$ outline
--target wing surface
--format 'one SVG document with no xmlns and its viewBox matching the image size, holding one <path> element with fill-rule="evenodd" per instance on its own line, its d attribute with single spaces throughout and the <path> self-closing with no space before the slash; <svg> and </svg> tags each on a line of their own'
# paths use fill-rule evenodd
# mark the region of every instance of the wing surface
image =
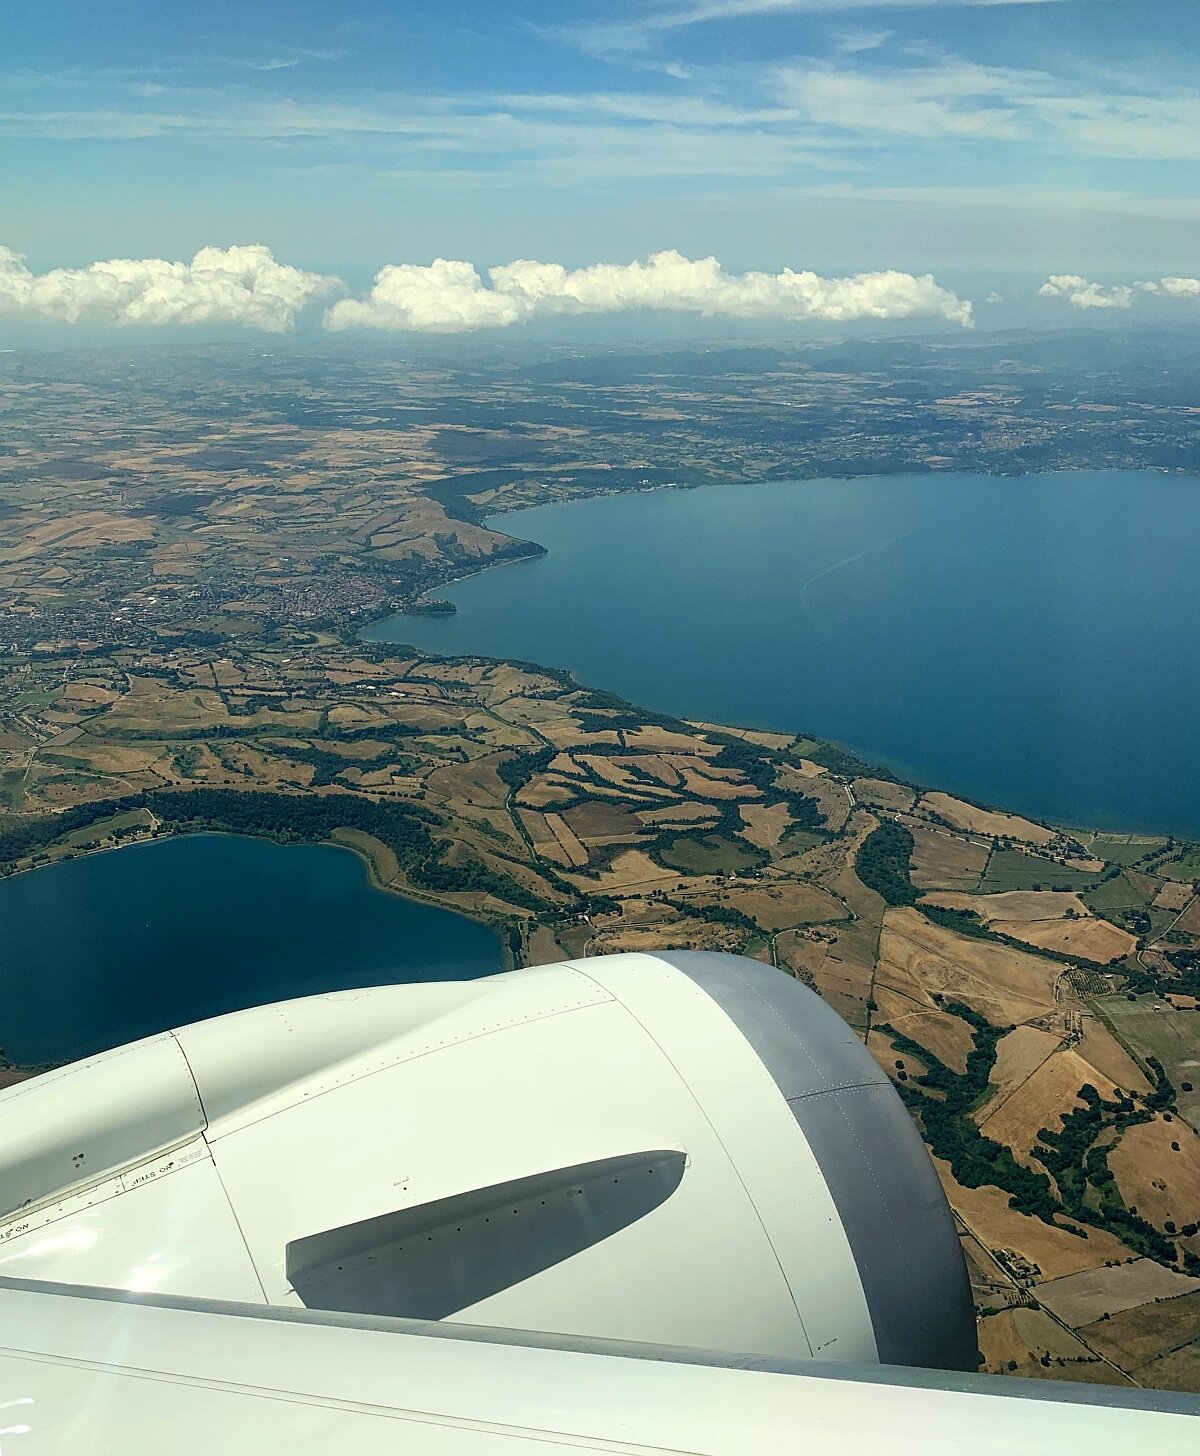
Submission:
<svg viewBox="0 0 1200 1456">
<path fill-rule="evenodd" d="M 917 1444 L 924 1454 L 1047 1456 L 1086 1449 L 1090 1456 L 1126 1456 L 1137 1451 L 1194 1456 L 1200 1434 L 1195 1397 L 920 1371 L 736 1356 L 508 1331 L 0 1280 L 0 1447 L 7 1456 L 83 1456 L 120 1449 L 122 1456 L 305 1453 L 311 1456 L 405 1452 L 405 1456 L 544 1456 L 585 1451 L 723 1456 L 802 1451 L 807 1456 L 859 1456 L 864 1451 Z"/>
</svg>

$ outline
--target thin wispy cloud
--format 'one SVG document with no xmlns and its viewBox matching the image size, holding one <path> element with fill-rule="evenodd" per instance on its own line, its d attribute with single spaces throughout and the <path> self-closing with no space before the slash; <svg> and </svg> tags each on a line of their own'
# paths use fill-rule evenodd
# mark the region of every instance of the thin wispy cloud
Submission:
<svg viewBox="0 0 1200 1456">
<path fill-rule="evenodd" d="M 704 0 L 687 6 L 663 2 L 618 19 L 563 26 L 557 33 L 594 55 L 616 55 L 648 49 L 673 33 L 708 24 L 789 16 L 832 17 L 858 11 L 921 13 L 971 9 L 1078 4 L 1081 0 Z"/>
<path fill-rule="evenodd" d="M 775 72 L 776 100 L 795 110 L 812 126 L 855 135 L 867 143 L 893 137 L 990 139 L 1011 142 L 1032 142 L 1062 155 L 1179 160 L 1200 160 L 1200 98 L 1193 92 L 1161 83 L 1159 95 L 1121 88 L 1116 77 L 1110 89 L 1101 90 L 1046 71 L 989 65 L 944 55 L 933 60 L 865 66 L 830 61 L 808 66 L 782 66 Z"/>
<path fill-rule="evenodd" d="M 847 54 L 858 54 L 878 49 L 887 44 L 894 34 L 892 30 L 875 30 L 853 29 L 837 33 L 834 38 L 834 44 L 837 51 Z"/>
<path fill-rule="evenodd" d="M 387 171 L 420 165 L 421 156 L 454 152 L 528 177 L 556 175 L 559 163 L 574 165 L 580 179 L 612 173 L 611 158 L 623 149 L 627 177 L 727 175 L 786 176 L 808 168 L 827 170 L 836 157 L 849 173 L 862 169 L 862 148 L 893 149 L 903 139 L 1033 145 L 1054 156 L 1181 161 L 1200 160 L 1200 96 L 1164 81 L 1153 94 L 1140 76 L 1123 86 L 1115 75 L 1104 88 L 1043 70 L 986 64 L 953 55 L 892 55 L 874 47 L 824 58 L 744 67 L 733 77 L 714 71 L 674 88 L 666 82 L 610 91 L 376 92 L 369 99 L 337 94 L 301 99 L 240 88 L 201 88 L 155 82 L 63 81 L 54 106 L 13 106 L 21 86 L 9 86 L 9 106 L 0 113 L 0 136 L 73 140 L 202 137 L 335 145 L 391 139 Z M 56 89 L 43 82 L 37 88 L 42 96 Z M 364 151 L 363 166 L 377 160 Z"/>
<path fill-rule="evenodd" d="M 344 59 L 348 53 L 344 50 L 304 48 L 297 50 L 257 57 L 230 55 L 213 56 L 209 59 L 213 64 L 243 70 L 265 73 L 275 71 L 289 70 L 313 62 L 332 62 Z M 196 57 L 193 63 L 194 67 L 202 64 L 202 58 Z"/>
</svg>

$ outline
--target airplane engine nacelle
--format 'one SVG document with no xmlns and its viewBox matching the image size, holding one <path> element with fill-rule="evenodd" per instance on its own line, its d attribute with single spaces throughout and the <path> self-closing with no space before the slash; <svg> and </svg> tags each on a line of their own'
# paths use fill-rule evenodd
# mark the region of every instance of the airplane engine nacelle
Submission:
<svg viewBox="0 0 1200 1456">
<path fill-rule="evenodd" d="M 953 1219 L 925 1148 L 891 1083 L 847 1026 L 814 994 L 783 973 L 733 955 L 673 952 L 621 955 L 520 970 L 476 981 L 392 986 L 306 998 L 216 1018 L 81 1062 L 0 1093 L 0 1273 L 31 1279 L 786 1356 L 975 1369 L 976 1337 L 969 1287 Z"/>
</svg>

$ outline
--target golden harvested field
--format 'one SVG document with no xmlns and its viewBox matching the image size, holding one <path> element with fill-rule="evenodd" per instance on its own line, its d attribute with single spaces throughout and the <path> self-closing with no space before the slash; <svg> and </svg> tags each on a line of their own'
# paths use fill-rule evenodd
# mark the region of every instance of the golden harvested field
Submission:
<svg viewBox="0 0 1200 1456">
<path fill-rule="evenodd" d="M 851 786 L 857 798 L 867 804 L 897 811 L 909 811 L 916 801 L 916 791 L 908 786 L 884 780 L 865 777 L 852 780 Z"/>
<path fill-rule="evenodd" d="M 990 837 L 1008 836 L 1040 847 L 1049 844 L 1056 838 L 1054 831 L 1016 815 L 982 809 L 941 792 L 928 792 L 921 797 L 920 806 L 930 810 L 954 827 Z"/>
<path fill-rule="evenodd" d="M 666 789 L 648 785 L 635 778 L 619 760 L 595 756 L 579 755 L 579 762 L 592 776 L 622 789 L 634 797 L 670 797 Z"/>
<path fill-rule="evenodd" d="M 1011 1374 L 1022 1378 L 1069 1380 L 1090 1383 L 1115 1383 L 1120 1379 L 1110 1366 L 1091 1353 L 1080 1340 L 1060 1327 L 1042 1310 L 1020 1307 L 991 1315 L 981 1320 L 979 1326 L 980 1351 L 984 1356 L 983 1370 L 992 1374 Z M 1040 1361 L 1045 1353 L 1052 1358 L 1046 1367 Z M 1013 1361 L 1016 1369 L 1008 1368 Z"/>
<path fill-rule="evenodd" d="M 791 735 L 761 730 L 756 730 L 705 723 L 689 719 L 691 725 L 703 731 L 717 731 L 740 739 L 745 742 L 776 750 L 786 750 L 794 742 Z"/>
<path fill-rule="evenodd" d="M 119 741 L 94 739 L 88 734 L 74 743 L 71 749 L 71 755 L 88 760 L 97 773 L 119 775 L 147 770 L 162 755 L 164 747 L 162 743 L 144 741 L 124 743 Z"/>
<path fill-rule="evenodd" d="M 1109 1157 L 1109 1166 L 1126 1201 L 1135 1205 L 1140 1215 L 1161 1228 L 1171 1219 L 1178 1227 L 1200 1220 L 1200 1135 L 1187 1123 L 1175 1116 L 1169 1124 L 1160 1114 L 1153 1121 L 1126 1129 Z M 1178 1152 L 1171 1146 L 1179 1143 Z"/>
<path fill-rule="evenodd" d="M 449 803 L 471 805 L 492 805 L 504 803 L 508 790 L 496 774 L 497 758 L 488 756 L 466 763 L 449 763 L 434 769 L 425 781 L 430 797 Z"/>
<path fill-rule="evenodd" d="M 896 1050 L 885 1033 L 872 1031 L 868 1036 L 866 1044 L 880 1066 L 893 1080 L 897 1080 L 897 1072 L 904 1071 L 910 1079 L 915 1079 L 928 1071 L 928 1062 L 906 1051 L 902 1053 Z"/>
<path fill-rule="evenodd" d="M 985 1114 L 980 1125 L 985 1135 L 1009 1146 L 1018 1159 L 1041 1169 L 1028 1154 L 1037 1142 L 1040 1129 L 1059 1130 L 1059 1114 L 1068 1112 L 1077 1104 L 1079 1089 L 1086 1084 L 1096 1086 L 1102 1092 L 1106 1091 L 1099 1073 L 1072 1050 L 1066 1049 L 1055 1053 L 1045 1060 L 1032 1075 L 992 1112 L 990 1103 L 983 1110 Z"/>
<path fill-rule="evenodd" d="M 548 825 L 544 816 L 532 810 L 522 808 L 517 811 L 520 818 L 530 836 L 536 853 L 543 856 L 564 867 L 568 867 L 571 862 L 567 857 L 557 837 Z"/>
<path fill-rule="evenodd" d="M 1106 1080 L 1099 1088 L 1103 1094 L 1109 1087 L 1137 1093 L 1144 1093 L 1150 1091 L 1150 1084 L 1134 1060 L 1112 1034 L 1104 1023 L 1091 1014 L 1083 1016 L 1083 1036 L 1078 1048 L 1080 1055 L 1097 1069 Z"/>
<path fill-rule="evenodd" d="M 545 821 L 558 843 L 567 863 L 575 866 L 586 865 L 589 856 L 587 850 L 560 814 L 548 812 L 545 816 Z"/>
<path fill-rule="evenodd" d="M 547 775 L 535 778 L 521 788 L 516 800 L 519 804 L 541 809 L 550 804 L 559 804 L 570 801 L 577 795 L 578 786 L 571 782 L 554 776 Z"/>
<path fill-rule="evenodd" d="M 645 726 L 624 731 L 626 746 L 638 753 L 646 752 L 653 753 L 682 754 L 690 757 L 698 754 L 704 757 L 714 757 L 720 750 L 718 745 L 710 745 L 695 737 L 655 726 Z"/>
<path fill-rule="evenodd" d="M 117 700 L 119 694 L 112 689 L 86 683 L 66 684 L 60 696 L 59 703 L 76 705 L 84 709 L 106 706 Z"/>
<path fill-rule="evenodd" d="M 589 800 L 563 811 L 562 817 L 574 835 L 588 844 L 602 844 L 625 840 L 641 831 L 642 825 L 637 815 L 623 804 Z"/>
<path fill-rule="evenodd" d="M 1079 1331 L 1089 1344 L 1121 1366 L 1137 1375 L 1139 1368 L 1180 1347 L 1200 1341 L 1200 1291 L 1159 1303 L 1152 1302 L 1111 1314 L 1110 1320 L 1098 1320 Z"/>
<path fill-rule="evenodd" d="M 915 841 L 911 864 L 912 883 L 919 889 L 948 888 L 971 889 L 977 886 L 989 856 L 986 848 L 922 826 L 911 821 L 905 821 Z"/>
<path fill-rule="evenodd" d="M 1065 955 L 1073 955 L 1106 964 L 1129 955 L 1137 946 L 1136 936 L 1105 920 L 1090 917 L 1074 920 L 1041 921 L 1030 923 L 1022 921 L 993 921 L 992 929 L 1035 946 Z"/>
<path fill-rule="evenodd" d="M 1186 909 L 1179 918 L 1176 925 L 1176 929 L 1195 936 L 1200 936 L 1200 897 L 1194 897 Z"/>
<path fill-rule="evenodd" d="M 1072 1328 L 1079 1328 L 1099 1319 L 1105 1313 L 1114 1314 L 1157 1300 L 1168 1300 L 1200 1290 L 1200 1280 L 1176 1273 L 1149 1259 L 1142 1258 L 1118 1266 L 1096 1268 L 1040 1285 L 1037 1292 L 1037 1299 Z"/>
<path fill-rule="evenodd" d="M 867 1019 L 865 1003 L 870 993 L 870 972 L 853 962 L 834 960 L 828 957 L 823 947 L 799 942 L 778 953 L 781 963 L 791 968 L 800 978 L 810 982 L 828 1004 L 861 1034 L 865 1030 Z"/>
<path fill-rule="evenodd" d="M 1091 913 L 1076 894 L 1047 891 L 1011 891 L 981 895 L 973 895 L 950 891 L 934 891 L 923 895 L 922 902 L 958 910 L 972 910 L 988 923 L 1000 920 L 1012 922 L 1060 919 L 1071 909 L 1081 917 L 1089 917 Z"/>
<path fill-rule="evenodd" d="M 1059 1046 L 1059 1038 L 1051 1033 L 1029 1026 L 1018 1026 L 1016 1030 L 1001 1039 L 997 1046 L 997 1059 L 989 1080 L 998 1090 L 987 1105 L 991 1111 L 998 1110 L 1002 1100 L 1028 1079 L 1037 1069 Z"/>
<path fill-rule="evenodd" d="M 1194 898 L 1194 892 L 1190 883 L 1175 881 L 1166 881 L 1160 889 L 1153 902 L 1155 907 L 1176 912 L 1184 910 Z"/>
<path fill-rule="evenodd" d="M 704 822 L 716 823 L 719 813 L 713 806 L 692 802 L 687 802 L 677 805 L 643 810 L 639 811 L 639 816 L 644 822 L 658 826 L 679 826 L 690 827 Z"/>
<path fill-rule="evenodd" d="M 763 849 L 772 849 L 777 846 L 784 831 L 790 823 L 790 815 L 786 804 L 778 803 L 767 807 L 762 805 L 744 804 L 740 806 L 740 813 L 745 827 L 743 831 L 745 837 L 752 843 Z"/>
<path fill-rule="evenodd" d="M 642 771 L 656 779 L 666 787 L 677 788 L 682 785 L 683 778 L 676 764 L 668 757 L 661 755 L 643 755 L 636 760 Z"/>
<path fill-rule="evenodd" d="M 695 949 L 732 951 L 740 944 L 741 936 L 736 927 L 706 924 L 694 921 L 677 920 L 666 930 L 663 925 L 640 927 L 609 926 L 597 933 L 592 943 L 593 952 L 605 954 L 632 952 L 655 952 L 672 949 Z"/>
<path fill-rule="evenodd" d="M 586 891 L 604 894 L 621 894 L 636 893 L 648 889 L 662 889 L 670 893 L 691 882 L 674 871 L 659 865 L 641 850 L 631 850 L 616 856 L 608 869 L 600 871 L 595 879 L 576 881 Z"/>
<path fill-rule="evenodd" d="M 974 1046 L 970 1027 L 961 1019 L 941 1011 L 931 1002 L 914 996 L 910 990 L 899 989 L 877 973 L 872 994 L 878 1008 L 875 1018 L 875 1024 L 886 1023 L 933 1054 L 954 1071 L 961 1073 L 965 1070 L 966 1058 Z M 886 1032 L 880 1031 L 879 1036 L 886 1036 Z"/>
<path fill-rule="evenodd" d="M 847 913 L 835 896 L 817 886 L 790 879 L 765 878 L 736 892 L 736 906 L 766 930 L 772 931 L 804 924 L 843 920 Z"/>
<path fill-rule="evenodd" d="M 540 676 L 508 663 L 501 663 L 481 669 L 491 692 L 497 695 L 493 701 L 501 703 L 530 692 L 536 692 L 544 681 Z"/>
<path fill-rule="evenodd" d="M 564 958 L 563 949 L 555 937 L 554 932 L 547 926 L 535 925 L 528 936 L 527 945 L 527 964 L 534 966 L 552 964 Z"/>
<path fill-rule="evenodd" d="M 805 774 L 795 767 L 785 766 L 777 771 L 777 781 L 780 787 L 786 790 L 800 793 L 815 800 L 826 822 L 826 827 L 833 832 L 840 831 L 845 825 L 851 813 L 851 803 L 846 787 L 826 775 L 811 776 Z"/>
<path fill-rule="evenodd" d="M 154 529 L 149 522 L 98 511 L 83 511 L 25 530 L 21 537 L 22 545 L 0 550 L 0 560 L 15 562 L 37 556 L 51 547 L 56 551 L 79 550 L 103 545 L 154 539 Z"/>
<path fill-rule="evenodd" d="M 724 800 L 749 800 L 761 799 L 762 795 L 760 791 L 744 783 L 729 782 L 718 778 L 712 778 L 681 762 L 680 766 L 686 792 L 701 798 Z"/>
<path fill-rule="evenodd" d="M 947 1164 L 935 1157 L 934 1161 L 952 1208 L 989 1250 L 1011 1250 L 1039 1268 L 1043 1277 L 1049 1280 L 1103 1266 L 1109 1260 L 1123 1261 L 1130 1256 L 1128 1248 L 1108 1232 L 1089 1228 L 1083 1238 L 1019 1213 L 1008 1205 L 1008 1195 L 993 1187 L 964 1188 L 956 1182 Z"/>
<path fill-rule="evenodd" d="M 1053 1009 L 1057 968 L 1051 963 L 1005 946 L 963 936 L 929 922 L 914 909 L 890 908 L 884 916 L 880 950 L 880 971 L 893 966 L 927 992 L 939 991 L 948 997 L 961 999 L 999 1024 L 1024 1021 Z"/>
<path fill-rule="evenodd" d="M 1173 1351 L 1138 1368 L 1136 1378 L 1144 1386 L 1148 1388 L 1178 1391 L 1195 1391 L 1200 1388 L 1200 1341 L 1194 1341 L 1185 1347 Z"/>
<path fill-rule="evenodd" d="M 563 749 L 583 748 L 589 745 L 617 745 L 619 741 L 616 732 L 608 730 L 592 733 L 582 731 L 575 719 L 561 715 L 561 708 L 554 704 L 535 703 L 530 705 L 528 712 L 519 715 L 513 713 L 512 704 L 506 705 L 505 712 L 516 721 L 538 721 L 541 734 L 552 744 Z M 554 715 L 533 719 L 533 710 L 536 706 L 544 714 L 547 708 L 554 708 Z"/>
</svg>

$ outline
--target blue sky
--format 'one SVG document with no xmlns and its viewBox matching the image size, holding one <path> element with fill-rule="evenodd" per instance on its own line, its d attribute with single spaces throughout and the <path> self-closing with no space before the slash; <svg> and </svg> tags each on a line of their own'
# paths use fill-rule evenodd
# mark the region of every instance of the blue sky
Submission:
<svg viewBox="0 0 1200 1456">
<path fill-rule="evenodd" d="M 932 270 L 942 279 L 1068 273 L 1110 282 L 1199 272 L 1200 49 L 1195 0 L 890 0 L 602 0 L 584 5 L 532 0 L 366 0 L 214 1 L 202 7 L 125 0 L 31 4 L 6 6 L 0 55 L 0 240 L 39 270 L 117 256 L 188 258 L 202 245 L 265 244 L 280 259 L 366 287 L 380 265 L 445 257 L 487 265 L 528 257 L 576 266 L 644 257 L 661 248 L 718 256 L 727 269 Z"/>
</svg>

